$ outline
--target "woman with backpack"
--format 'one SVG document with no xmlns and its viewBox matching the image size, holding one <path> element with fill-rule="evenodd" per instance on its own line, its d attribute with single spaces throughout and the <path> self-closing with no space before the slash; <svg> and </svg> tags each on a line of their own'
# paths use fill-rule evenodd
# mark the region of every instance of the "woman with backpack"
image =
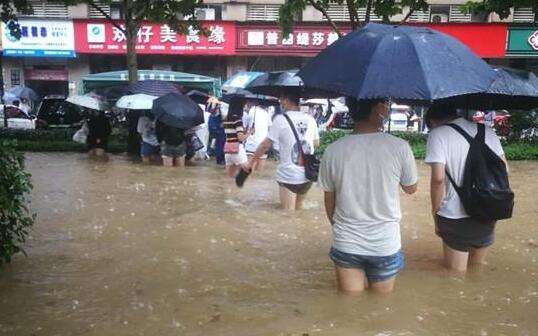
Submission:
<svg viewBox="0 0 538 336">
<path fill-rule="evenodd" d="M 436 233 L 443 241 L 444 264 L 447 268 L 462 272 L 466 271 L 468 266 L 483 264 L 488 248 L 494 241 L 496 220 L 510 217 L 513 205 L 513 194 L 508 186 L 507 164 L 499 138 L 491 128 L 476 124 L 458 116 L 454 106 L 433 104 L 426 114 L 426 122 L 430 132 L 428 139 L 425 162 L 431 166 L 431 201 Z M 492 186 L 496 190 L 492 193 L 481 193 Z M 481 190 L 472 190 L 478 185 L 482 186 Z M 495 193 L 494 199 L 489 197 Z"/>
</svg>

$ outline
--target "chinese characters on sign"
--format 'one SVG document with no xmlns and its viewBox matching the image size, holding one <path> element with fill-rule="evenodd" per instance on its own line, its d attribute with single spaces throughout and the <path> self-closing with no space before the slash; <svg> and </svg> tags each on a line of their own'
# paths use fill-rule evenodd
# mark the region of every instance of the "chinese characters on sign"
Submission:
<svg viewBox="0 0 538 336">
<path fill-rule="evenodd" d="M 265 45 L 270 46 L 277 46 L 314 47 L 325 47 L 335 42 L 338 38 L 338 34 L 334 32 L 318 31 L 300 31 L 292 33 L 285 37 L 279 31 L 249 31 L 247 37 L 247 46 L 261 46 Z"/>
<path fill-rule="evenodd" d="M 297 25 L 292 33 L 286 36 L 280 31 L 276 25 L 260 24 L 256 25 L 238 25 L 237 55 L 284 55 L 313 56 L 336 41 L 339 37 L 337 33 L 333 31 L 331 27 L 324 25 Z"/>
<path fill-rule="evenodd" d="M 149 23 L 143 24 L 137 33 L 136 46 L 137 52 L 143 54 L 215 54 L 230 55 L 235 53 L 235 24 L 228 22 L 207 23 L 204 27 L 207 31 L 206 35 L 200 34 L 199 30 L 189 26 L 187 34 L 178 34 L 170 26 Z M 124 53 L 126 49 L 126 37 L 122 30 L 108 23 L 82 22 L 75 22 L 76 36 L 77 34 L 76 46 L 77 52 L 96 53 Z M 120 24 L 121 29 L 125 27 Z"/>
<path fill-rule="evenodd" d="M 75 57 L 74 38 L 74 33 L 73 22 L 66 20 L 45 20 L 21 19 L 19 22 L 22 36 L 18 39 L 12 36 L 8 28 L 4 26 L 4 33 L 2 34 L 3 54 L 6 56 L 47 57 Z"/>
</svg>

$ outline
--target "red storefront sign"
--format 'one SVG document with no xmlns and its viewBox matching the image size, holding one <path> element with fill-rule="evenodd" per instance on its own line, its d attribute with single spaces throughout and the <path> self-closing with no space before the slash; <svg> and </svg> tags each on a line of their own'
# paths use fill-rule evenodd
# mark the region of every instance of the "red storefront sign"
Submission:
<svg viewBox="0 0 538 336">
<path fill-rule="evenodd" d="M 508 25 L 503 23 L 446 23 L 444 24 L 423 24 L 419 26 L 425 26 L 445 33 L 459 40 L 470 48 L 474 53 L 483 58 L 504 58 L 506 53 L 506 45 L 508 33 Z"/>
<path fill-rule="evenodd" d="M 138 54 L 168 54 L 191 55 L 235 55 L 236 38 L 235 23 L 231 22 L 206 22 L 202 25 L 208 30 L 209 36 L 198 35 L 196 31 L 191 29 L 188 34 L 178 34 L 165 25 L 149 23 L 144 23 L 138 31 L 136 48 Z M 75 49 L 77 53 L 100 54 L 126 54 L 126 42 L 125 35 L 108 21 L 100 20 L 74 20 L 75 36 Z"/>
<path fill-rule="evenodd" d="M 313 56 L 338 39 L 338 36 L 329 25 L 297 25 L 292 34 L 285 38 L 277 25 L 260 24 L 258 25 L 249 25 L 237 26 L 237 55 L 270 55 Z M 349 31 L 349 28 L 342 30 Z"/>
<path fill-rule="evenodd" d="M 283 38 L 282 33 L 277 25 L 259 24 L 237 25 L 237 55 L 268 55 L 313 56 L 339 38 L 329 25 L 297 25 L 291 35 L 287 38 Z M 419 26 L 429 27 L 455 37 L 481 57 L 486 58 L 504 57 L 505 53 L 507 33 L 507 24 L 474 23 L 456 24 L 415 24 Z M 342 32 L 350 32 L 350 27 L 342 27 Z"/>
<path fill-rule="evenodd" d="M 26 69 L 24 75 L 25 80 L 49 81 L 68 81 L 68 70 L 59 70 L 37 69 Z"/>
</svg>

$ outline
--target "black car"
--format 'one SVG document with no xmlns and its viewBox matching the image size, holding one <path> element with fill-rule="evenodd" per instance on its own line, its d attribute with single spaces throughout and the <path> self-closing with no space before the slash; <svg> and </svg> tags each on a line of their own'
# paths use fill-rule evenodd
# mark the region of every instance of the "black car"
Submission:
<svg viewBox="0 0 538 336">
<path fill-rule="evenodd" d="M 78 106 L 65 102 L 66 97 L 62 95 L 52 95 L 50 96 L 45 96 L 40 103 L 37 114 L 37 125 L 42 128 L 51 127 L 77 127 L 82 119 L 81 111 Z"/>
</svg>

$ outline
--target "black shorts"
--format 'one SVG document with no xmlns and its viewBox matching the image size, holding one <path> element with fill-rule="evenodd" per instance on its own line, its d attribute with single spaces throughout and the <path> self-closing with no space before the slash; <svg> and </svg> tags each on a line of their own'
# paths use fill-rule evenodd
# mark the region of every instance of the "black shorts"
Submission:
<svg viewBox="0 0 538 336">
<path fill-rule="evenodd" d="M 303 195 L 307 193 L 311 187 L 312 186 L 312 182 L 308 182 L 300 184 L 291 184 L 279 182 L 276 182 L 280 185 L 279 186 L 283 187 L 296 194 Z"/>
<path fill-rule="evenodd" d="M 496 221 L 481 221 L 471 218 L 466 218 L 454 219 L 442 217 L 438 215 L 437 217 L 439 234 L 445 244 L 455 250 L 467 252 L 472 248 L 481 248 L 489 246 L 494 243 L 495 233 L 494 233 Z"/>
</svg>

